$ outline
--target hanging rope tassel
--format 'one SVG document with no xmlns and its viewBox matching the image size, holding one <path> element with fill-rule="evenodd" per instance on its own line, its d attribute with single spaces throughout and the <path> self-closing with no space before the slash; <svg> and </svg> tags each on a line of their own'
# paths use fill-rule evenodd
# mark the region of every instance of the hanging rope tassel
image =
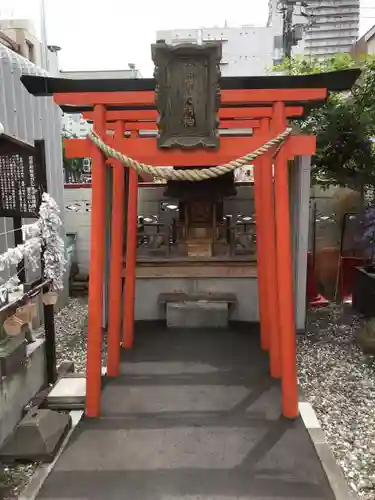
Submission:
<svg viewBox="0 0 375 500">
<path fill-rule="evenodd" d="M 108 157 L 118 160 L 126 166 L 134 169 L 139 174 L 146 174 L 167 180 L 175 180 L 198 181 L 215 178 L 232 172 L 240 167 L 248 164 L 268 151 L 277 145 L 281 145 L 292 134 L 292 128 L 287 128 L 281 133 L 253 152 L 223 165 L 208 168 L 196 169 L 186 169 L 174 170 L 163 167 L 158 167 L 145 164 L 137 161 L 117 151 L 103 142 L 101 138 L 93 131 L 88 134 L 88 138 Z"/>
</svg>

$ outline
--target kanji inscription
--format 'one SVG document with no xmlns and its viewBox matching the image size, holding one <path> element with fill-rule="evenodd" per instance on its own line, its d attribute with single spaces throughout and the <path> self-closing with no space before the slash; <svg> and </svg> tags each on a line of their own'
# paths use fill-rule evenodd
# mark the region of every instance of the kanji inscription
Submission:
<svg viewBox="0 0 375 500">
<path fill-rule="evenodd" d="M 28 145 L 15 144 L 3 137 L 0 142 L 0 216 L 5 217 L 37 217 L 42 194 L 46 187 L 46 180 L 45 167 L 39 163 L 39 153 L 37 149 Z"/>
<path fill-rule="evenodd" d="M 219 82 L 220 76 L 221 44 L 215 43 L 199 44 L 183 44 L 172 46 L 162 42 L 152 45 L 152 55 L 155 66 L 156 92 L 156 103 L 159 113 L 158 125 L 159 129 L 158 146 L 162 148 L 178 147 L 185 148 L 192 148 L 203 147 L 216 148 L 219 144 L 218 123 L 218 112 L 220 105 L 220 91 Z"/>
</svg>

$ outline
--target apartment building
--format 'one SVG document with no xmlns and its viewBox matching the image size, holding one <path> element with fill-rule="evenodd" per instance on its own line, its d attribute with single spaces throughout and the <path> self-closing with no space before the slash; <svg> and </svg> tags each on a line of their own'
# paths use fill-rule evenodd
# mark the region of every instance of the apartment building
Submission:
<svg viewBox="0 0 375 500">
<path fill-rule="evenodd" d="M 294 10 L 293 24 L 303 27 L 304 34 L 302 40 L 293 50 L 293 54 L 301 53 L 318 58 L 326 58 L 338 53 L 349 53 L 359 36 L 360 10 L 360 0 L 306 0 L 302 1 L 296 0 L 269 0 L 269 23 L 275 31 L 275 36 L 283 34 L 283 8 L 292 5 Z"/>
<path fill-rule="evenodd" d="M 273 65 L 273 53 L 274 49 L 273 30 L 271 27 L 258 27 L 247 25 L 239 27 L 219 27 L 196 29 L 180 29 L 158 31 L 156 35 L 157 40 L 164 40 L 169 44 L 175 44 L 187 42 L 194 43 L 201 43 L 213 41 L 218 41 L 222 43 L 222 52 L 221 71 L 223 76 L 253 76 L 266 75 Z"/>
</svg>

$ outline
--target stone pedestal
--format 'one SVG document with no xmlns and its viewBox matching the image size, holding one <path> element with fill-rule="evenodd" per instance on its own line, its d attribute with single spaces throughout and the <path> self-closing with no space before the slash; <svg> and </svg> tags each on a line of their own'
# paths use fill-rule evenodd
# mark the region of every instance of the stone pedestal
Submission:
<svg viewBox="0 0 375 500">
<path fill-rule="evenodd" d="M 55 412 L 50 410 L 35 410 L 26 415 L 23 420 L 19 423 L 10 439 L 5 444 L 0 451 L 0 458 L 2 462 L 7 463 L 17 461 L 50 461 L 54 458 L 55 454 L 71 425 L 70 415 L 66 413 Z"/>
<path fill-rule="evenodd" d="M 173 328 L 227 328 L 228 324 L 228 303 L 224 302 L 193 301 L 189 302 L 167 303 L 166 314 L 167 326 Z"/>
</svg>

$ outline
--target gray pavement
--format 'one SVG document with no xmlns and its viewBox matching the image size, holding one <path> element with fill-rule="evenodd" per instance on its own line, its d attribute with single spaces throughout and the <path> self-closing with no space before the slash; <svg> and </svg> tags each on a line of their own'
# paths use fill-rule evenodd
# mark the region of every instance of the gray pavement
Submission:
<svg viewBox="0 0 375 500">
<path fill-rule="evenodd" d="M 122 374 L 118 379 L 105 381 L 102 400 L 102 418 L 95 420 L 84 419 L 79 425 L 70 442 L 38 495 L 38 499 L 63 500 L 279 500 L 335 500 L 308 433 L 300 419 L 293 422 L 283 419 L 280 414 L 280 391 L 277 383 L 268 378 L 268 357 L 260 350 L 258 333 L 249 327 L 245 330 L 170 330 L 148 327 L 137 332 L 134 350 L 122 354 Z"/>
</svg>

